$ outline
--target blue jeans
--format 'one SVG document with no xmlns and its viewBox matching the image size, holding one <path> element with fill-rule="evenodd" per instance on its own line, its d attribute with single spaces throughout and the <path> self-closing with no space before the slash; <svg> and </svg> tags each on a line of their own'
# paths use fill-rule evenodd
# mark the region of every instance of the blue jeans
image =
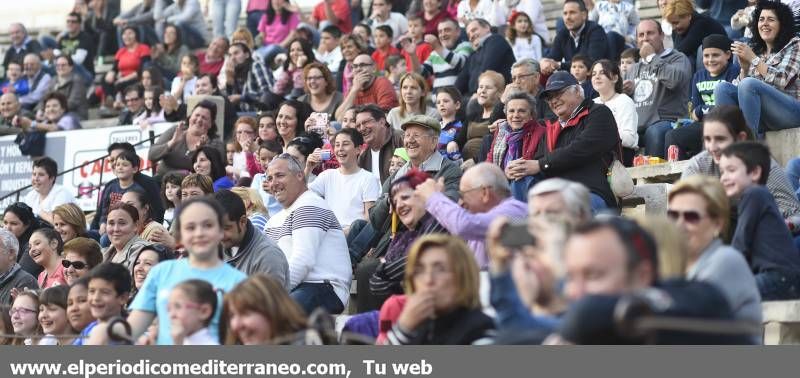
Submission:
<svg viewBox="0 0 800 378">
<path fill-rule="evenodd" d="M 509 183 L 512 196 L 516 199 L 523 202 L 527 203 L 528 197 L 528 191 L 539 182 L 544 179 L 543 175 L 539 174 L 531 176 L 525 176 L 519 179 L 510 181 Z"/>
<path fill-rule="evenodd" d="M 376 233 L 374 229 L 370 223 L 362 219 L 358 219 L 351 223 L 347 239 L 351 261 L 353 265 L 357 264 L 369 250 Z"/>
<path fill-rule="evenodd" d="M 646 127 L 644 134 L 644 139 L 640 138 L 640 141 L 644 140 L 644 145 L 647 155 L 652 156 L 657 156 L 662 158 L 666 158 L 666 145 L 665 147 L 666 134 L 673 129 L 673 121 L 665 120 L 660 120 Z"/>
<path fill-rule="evenodd" d="M 592 212 L 593 216 L 604 210 L 608 209 L 608 205 L 602 197 L 594 193 L 590 193 L 590 205 Z"/>
<path fill-rule="evenodd" d="M 239 15 L 241 11 L 241 0 L 213 0 L 211 13 L 213 34 L 215 38 L 218 37 L 230 37 L 237 27 Z"/>
<path fill-rule="evenodd" d="M 738 105 L 743 112 L 745 120 L 757 138 L 762 139 L 765 131 L 770 130 L 779 130 L 800 127 L 798 120 L 800 116 L 800 101 L 790 96 L 770 85 L 760 80 L 748 77 L 742 80 L 738 86 L 725 82 L 718 84 L 714 91 L 716 105 Z"/>
<path fill-rule="evenodd" d="M 800 272 L 796 272 L 782 269 L 776 269 L 774 270 L 765 271 L 755 274 L 755 279 L 763 301 L 778 300 L 790 300 L 800 298 Z M 797 251 L 792 252 L 797 253 Z"/>
<path fill-rule="evenodd" d="M 788 162 L 785 170 L 787 175 L 787 177 L 799 198 L 800 198 L 800 158 L 793 158 Z"/>
<path fill-rule="evenodd" d="M 257 36 L 259 32 L 258 30 L 258 26 L 263 15 L 267 13 L 264 11 L 258 11 L 252 11 L 247 13 L 246 22 L 246 26 L 253 36 Z"/>
<path fill-rule="evenodd" d="M 300 284 L 291 291 L 290 295 L 303 309 L 307 314 L 311 314 L 316 308 L 321 307 L 331 314 L 338 314 L 344 311 L 344 305 L 333 290 L 333 286 L 329 283 L 311 283 L 305 282 Z"/>
</svg>

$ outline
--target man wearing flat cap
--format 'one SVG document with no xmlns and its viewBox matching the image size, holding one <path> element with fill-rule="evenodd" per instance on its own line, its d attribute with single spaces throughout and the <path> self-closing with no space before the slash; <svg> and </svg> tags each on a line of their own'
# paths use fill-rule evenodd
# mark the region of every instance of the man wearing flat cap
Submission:
<svg viewBox="0 0 800 378">
<path fill-rule="evenodd" d="M 592 210 L 596 211 L 606 208 L 617 208 L 617 203 L 607 178 L 607 172 L 614 158 L 613 152 L 619 147 L 620 139 L 615 120 L 610 110 L 606 106 L 585 98 L 581 87 L 569 72 L 557 71 L 549 77 L 544 91 L 540 92 L 540 99 L 546 102 L 558 119 L 546 121 L 546 131 L 544 137 L 539 143 L 533 160 L 523 160 L 506 169 L 507 176 L 512 179 L 541 174 L 546 178 L 559 177 L 580 183 L 589 188 Z"/>
</svg>

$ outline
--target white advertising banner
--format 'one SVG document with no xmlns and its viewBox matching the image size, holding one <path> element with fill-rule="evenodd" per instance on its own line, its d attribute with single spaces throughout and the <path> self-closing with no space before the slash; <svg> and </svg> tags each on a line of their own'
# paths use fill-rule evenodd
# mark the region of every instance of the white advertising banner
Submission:
<svg viewBox="0 0 800 378">
<path fill-rule="evenodd" d="M 142 130 L 137 126 L 120 126 L 104 128 L 53 132 L 46 135 L 45 155 L 55 160 L 58 164 L 58 171 L 62 172 L 102 157 L 107 154 L 106 148 L 113 142 L 127 142 L 135 144 L 150 137 L 148 130 Z M 57 182 L 65 187 L 75 195 L 77 203 L 86 211 L 94 210 L 101 192 L 98 188 L 104 183 L 114 179 L 112 168 L 107 160 L 102 160 L 87 165 L 58 177 Z M 31 157 L 21 154 L 15 142 L 15 136 L 0 137 L 0 198 L 30 184 L 32 168 Z M 147 158 L 150 142 L 148 141 L 137 147 L 137 151 L 142 160 L 142 173 L 149 175 L 152 173 L 152 163 Z M 169 122 L 152 126 L 153 133 L 157 136 L 173 125 Z M 0 209 L 3 209 L 17 200 L 15 195 L 0 202 Z M 19 197 L 22 198 L 27 192 L 22 192 Z"/>
</svg>

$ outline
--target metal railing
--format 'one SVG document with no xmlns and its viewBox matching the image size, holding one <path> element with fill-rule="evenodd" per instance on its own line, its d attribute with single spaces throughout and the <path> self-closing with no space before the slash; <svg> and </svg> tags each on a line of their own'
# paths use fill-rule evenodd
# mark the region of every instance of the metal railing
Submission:
<svg viewBox="0 0 800 378">
<path fill-rule="evenodd" d="M 100 157 L 76 166 L 61 172 L 57 173 L 56 177 L 58 177 L 82 168 L 100 161 L 103 168 L 105 164 L 105 160 L 111 155 L 107 154 Z M 12 192 L 0 197 L 0 202 L 16 195 L 15 202 L 19 202 L 20 200 L 21 193 L 33 187 L 29 184 Z M 161 134 L 156 135 L 152 130 L 147 138 L 142 140 L 134 144 L 133 143 L 134 148 L 148 142 L 152 145 L 158 136 L 159 138 Z M 96 190 L 100 190 L 103 185 L 103 177 L 104 169 L 100 169 L 100 174 L 98 186 L 93 185 L 87 193 L 80 193 L 78 195 L 89 194 Z M 153 173 L 155 173 L 156 165 L 155 163 L 152 167 Z M 142 171 L 141 167 L 138 172 Z"/>
</svg>

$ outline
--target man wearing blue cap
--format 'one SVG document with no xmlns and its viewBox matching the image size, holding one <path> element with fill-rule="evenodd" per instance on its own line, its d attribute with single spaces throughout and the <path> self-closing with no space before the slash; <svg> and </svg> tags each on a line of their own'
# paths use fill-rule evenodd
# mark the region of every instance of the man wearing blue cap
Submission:
<svg viewBox="0 0 800 378">
<path fill-rule="evenodd" d="M 605 106 L 584 98 L 583 90 L 572 75 L 565 71 L 557 71 L 549 77 L 545 88 L 538 97 L 547 103 L 558 119 L 546 121 L 546 134 L 539 144 L 534 160 L 516 160 L 509 163 L 506 168 L 508 178 L 514 180 L 527 176 L 541 174 L 545 177 L 559 177 L 584 184 L 590 191 L 592 211 L 618 206 L 607 178 L 607 172 L 614 158 L 613 153 L 620 143 L 620 139 L 614 117 L 610 110 Z"/>
</svg>

